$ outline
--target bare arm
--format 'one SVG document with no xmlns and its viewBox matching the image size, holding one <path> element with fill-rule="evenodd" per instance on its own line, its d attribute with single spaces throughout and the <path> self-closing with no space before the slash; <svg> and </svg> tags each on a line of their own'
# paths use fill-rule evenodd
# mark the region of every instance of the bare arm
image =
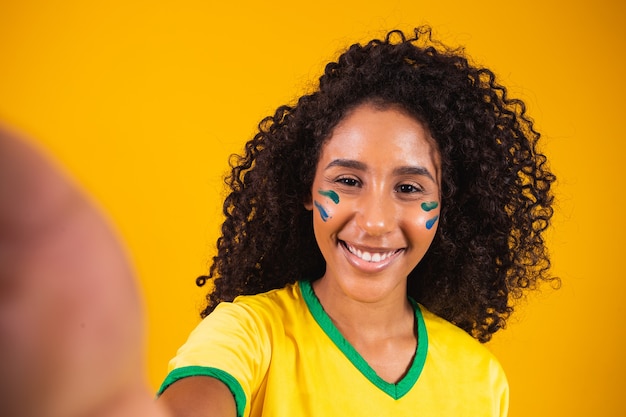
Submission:
<svg viewBox="0 0 626 417">
<path fill-rule="evenodd" d="M 236 416 L 236 406 L 230 390 L 218 380 L 207 377 L 190 377 L 173 383 L 156 402 L 143 381 L 142 354 L 143 325 L 139 298 L 132 269 L 118 240 L 94 205 L 45 157 L 14 134 L 0 127 L 0 414 L 15 417 L 97 417 Z"/>
<path fill-rule="evenodd" d="M 0 415 L 18 417 L 131 417 L 140 416 L 161 417 L 167 415 L 156 404 L 144 381 L 142 338 L 143 326 L 141 307 L 132 269 L 122 248 L 112 230 L 96 208 L 50 161 L 16 135 L 0 127 Z"/>
<path fill-rule="evenodd" d="M 173 417 L 236 417 L 236 407 L 234 399 L 229 389 L 219 380 L 209 377 L 196 376 L 182 379 L 174 383 L 165 390 L 156 402 L 165 405 Z"/>
</svg>

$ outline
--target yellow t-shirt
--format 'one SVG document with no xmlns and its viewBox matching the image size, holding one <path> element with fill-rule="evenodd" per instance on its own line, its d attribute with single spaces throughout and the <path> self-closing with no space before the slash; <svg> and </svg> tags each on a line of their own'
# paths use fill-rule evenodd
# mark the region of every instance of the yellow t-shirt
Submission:
<svg viewBox="0 0 626 417">
<path fill-rule="evenodd" d="M 235 398 L 238 416 L 307 417 L 351 416 L 386 417 L 416 416 L 425 417 L 506 417 L 508 406 L 508 385 L 502 368 L 490 352 L 465 332 L 414 303 L 418 340 L 416 354 L 408 372 L 397 384 L 383 381 L 341 334 L 324 311 L 309 282 L 303 281 L 264 294 L 237 297 L 232 303 L 222 303 L 198 325 L 169 364 L 170 371 L 159 392 L 163 392 L 170 384 L 181 378 L 200 375 L 218 378 L 228 386 Z"/>
</svg>

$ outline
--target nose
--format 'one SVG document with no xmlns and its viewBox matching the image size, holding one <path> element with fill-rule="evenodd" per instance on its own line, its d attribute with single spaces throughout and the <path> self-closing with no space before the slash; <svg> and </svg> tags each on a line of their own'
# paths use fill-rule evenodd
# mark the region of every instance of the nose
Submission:
<svg viewBox="0 0 626 417">
<path fill-rule="evenodd" d="M 395 208 L 392 197 L 379 193 L 373 192 L 363 196 L 360 202 L 361 206 L 356 218 L 358 226 L 367 234 L 373 236 L 380 236 L 390 232 L 396 227 L 396 215 Z"/>
</svg>

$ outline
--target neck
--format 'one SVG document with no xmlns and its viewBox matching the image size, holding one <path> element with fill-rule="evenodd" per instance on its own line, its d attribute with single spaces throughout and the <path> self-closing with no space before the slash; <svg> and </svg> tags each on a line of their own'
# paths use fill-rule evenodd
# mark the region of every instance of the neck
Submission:
<svg viewBox="0 0 626 417">
<path fill-rule="evenodd" d="M 396 383 L 404 377 L 414 358 L 418 341 L 416 331 L 415 314 L 406 294 L 406 282 L 399 281 L 399 288 L 394 288 L 393 285 L 371 286 L 373 280 L 365 281 L 360 280 L 356 281 L 344 280 L 340 283 L 336 280 L 322 278 L 314 283 L 313 288 L 323 307 L 341 334 L 369 365 L 380 378 L 391 383 Z"/>
<path fill-rule="evenodd" d="M 339 330 L 348 340 L 352 339 L 373 340 L 398 335 L 413 334 L 415 313 L 406 295 L 406 286 L 397 288 L 378 298 L 361 299 L 348 293 L 339 286 L 328 280 L 322 278 L 313 283 L 313 288 L 324 309 Z"/>
</svg>

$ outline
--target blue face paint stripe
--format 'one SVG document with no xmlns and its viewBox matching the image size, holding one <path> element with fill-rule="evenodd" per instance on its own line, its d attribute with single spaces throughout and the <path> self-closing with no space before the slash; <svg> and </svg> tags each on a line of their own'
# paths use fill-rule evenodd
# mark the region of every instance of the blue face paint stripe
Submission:
<svg viewBox="0 0 626 417">
<path fill-rule="evenodd" d="M 331 190 L 319 190 L 318 193 L 323 196 L 330 198 L 335 204 L 338 204 L 340 200 L 338 195 L 335 191 Z"/>
<path fill-rule="evenodd" d="M 438 207 L 438 205 L 439 205 L 437 201 L 432 201 L 430 202 L 424 202 L 421 204 L 421 208 L 425 211 L 427 212 L 432 210 Z"/>
<path fill-rule="evenodd" d="M 325 223 L 329 218 L 330 217 L 322 205 L 316 201 L 314 201 L 314 204 L 315 206 L 318 210 L 321 218 Z"/>
<path fill-rule="evenodd" d="M 429 231 L 434 226 L 437 221 L 439 217 L 438 215 L 433 218 L 427 221 L 426 223 L 426 227 Z"/>
</svg>

